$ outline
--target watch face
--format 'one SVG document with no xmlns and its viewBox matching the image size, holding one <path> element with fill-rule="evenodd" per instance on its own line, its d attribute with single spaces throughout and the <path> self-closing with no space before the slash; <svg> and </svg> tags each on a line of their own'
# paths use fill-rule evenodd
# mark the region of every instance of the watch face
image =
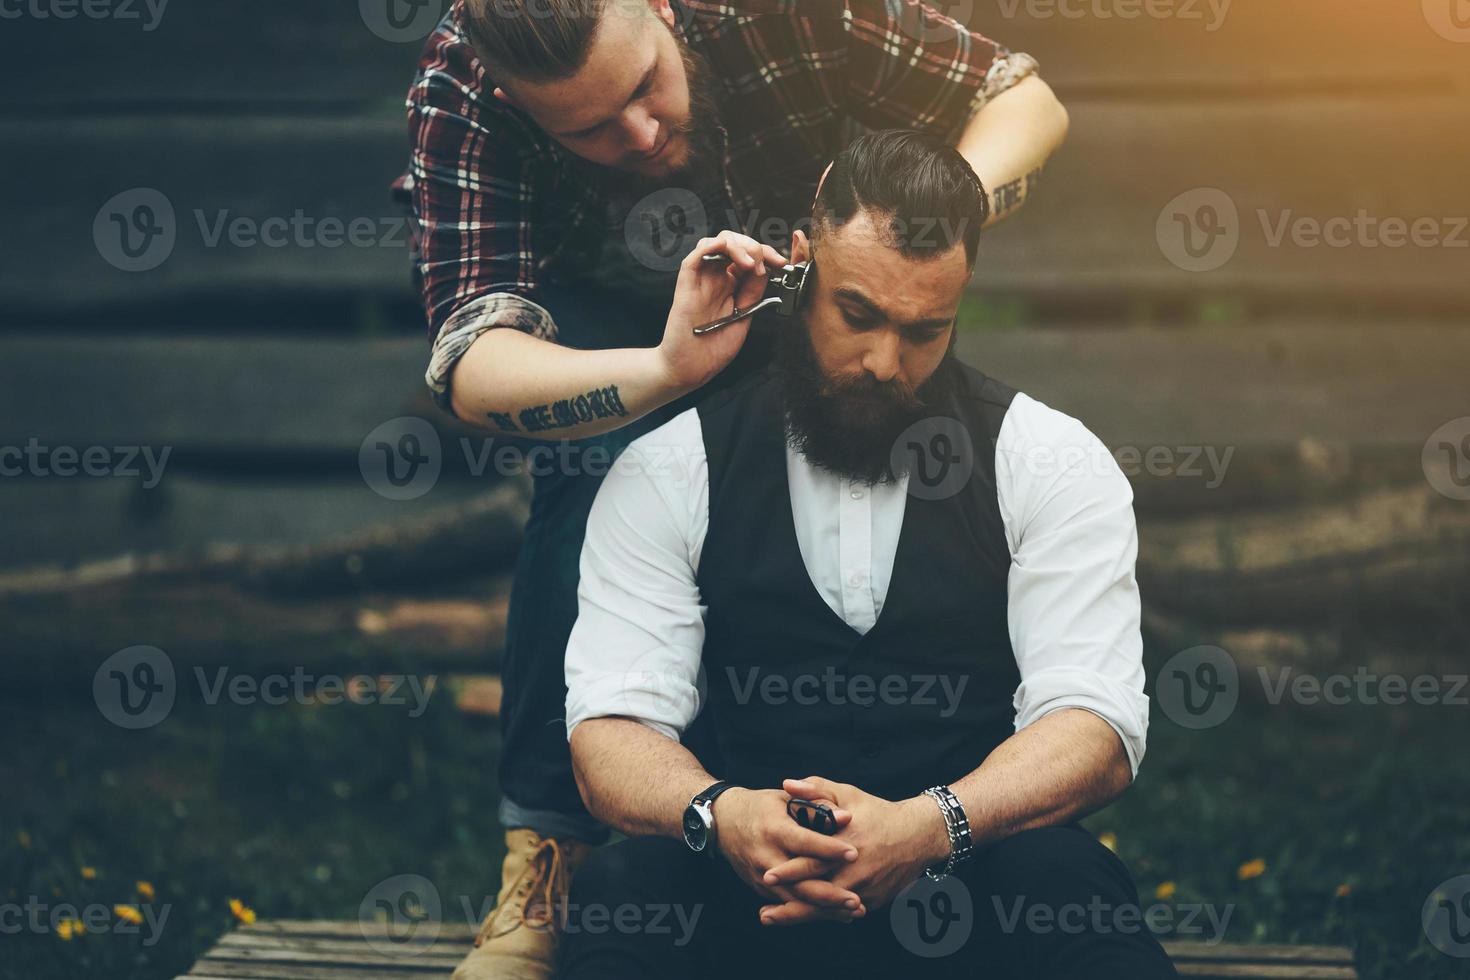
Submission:
<svg viewBox="0 0 1470 980">
<path fill-rule="evenodd" d="M 683 825 L 684 838 L 689 847 L 696 852 L 702 852 L 707 845 L 709 836 L 709 825 L 704 814 L 695 805 L 689 805 L 684 812 Z"/>
</svg>

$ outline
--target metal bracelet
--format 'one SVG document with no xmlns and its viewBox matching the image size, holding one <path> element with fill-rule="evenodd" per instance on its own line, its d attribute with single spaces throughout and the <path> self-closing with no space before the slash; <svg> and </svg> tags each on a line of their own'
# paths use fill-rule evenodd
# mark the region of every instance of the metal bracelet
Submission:
<svg viewBox="0 0 1470 980">
<path fill-rule="evenodd" d="M 973 839 L 968 818 L 961 803 L 948 786 L 940 785 L 924 790 L 924 794 L 935 800 L 944 818 L 950 845 L 950 854 L 941 867 L 930 866 L 925 869 L 926 876 L 935 881 L 941 880 L 949 875 L 962 863 L 970 857 L 973 851 Z"/>
</svg>

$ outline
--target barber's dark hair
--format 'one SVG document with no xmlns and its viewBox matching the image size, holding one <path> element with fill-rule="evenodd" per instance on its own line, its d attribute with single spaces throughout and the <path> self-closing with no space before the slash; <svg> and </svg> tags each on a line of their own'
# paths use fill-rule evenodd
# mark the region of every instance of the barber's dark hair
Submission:
<svg viewBox="0 0 1470 980">
<path fill-rule="evenodd" d="M 609 4 L 623 3 L 627 0 L 464 0 L 466 31 L 477 54 L 492 77 L 498 81 L 518 79 L 539 83 L 569 79 L 586 64 L 595 36 Z"/>
<path fill-rule="evenodd" d="M 970 165 L 955 148 L 929 133 L 907 130 L 887 130 L 861 135 L 838 155 L 819 193 L 813 212 L 813 237 L 816 242 L 827 229 L 839 229 L 863 210 L 887 222 L 891 245 L 908 257 L 938 257 L 962 239 L 969 264 L 975 263 L 981 229 L 989 215 L 988 197 Z"/>
</svg>

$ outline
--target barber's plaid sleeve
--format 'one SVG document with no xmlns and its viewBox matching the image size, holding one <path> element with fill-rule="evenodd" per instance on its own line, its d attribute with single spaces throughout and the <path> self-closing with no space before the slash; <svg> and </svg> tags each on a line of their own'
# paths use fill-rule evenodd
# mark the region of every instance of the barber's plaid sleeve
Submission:
<svg viewBox="0 0 1470 980">
<path fill-rule="evenodd" d="M 1015 53 L 943 13 L 934 3 L 917 0 L 846 0 L 843 12 L 847 57 L 846 110 L 869 128 L 916 128 L 956 137 L 969 120 L 984 104 L 1038 69 L 1035 60 L 1023 53 Z"/>
<path fill-rule="evenodd" d="M 449 411 L 449 380 L 453 367 L 475 339 L 491 328 L 510 327 L 548 339 L 555 337 L 555 326 L 548 312 L 535 302 L 537 256 L 532 237 L 533 174 L 539 164 L 537 142 L 516 131 L 526 125 L 498 104 L 467 39 L 447 20 L 430 39 L 407 102 L 411 148 L 409 171 L 398 183 L 399 194 L 410 202 L 418 225 L 418 271 L 433 349 L 426 380 L 440 406 Z"/>
</svg>

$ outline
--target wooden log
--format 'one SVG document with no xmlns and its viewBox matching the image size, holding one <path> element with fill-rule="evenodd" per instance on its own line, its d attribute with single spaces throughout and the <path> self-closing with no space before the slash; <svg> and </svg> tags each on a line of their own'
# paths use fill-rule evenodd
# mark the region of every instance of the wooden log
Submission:
<svg viewBox="0 0 1470 980">
<path fill-rule="evenodd" d="M 1447 614 L 1461 607 L 1470 585 L 1470 510 L 1463 502 L 1450 500 L 1426 486 L 1374 492 L 1352 502 L 1273 512 L 1216 516 L 1170 523 L 1153 522 L 1141 528 L 1137 578 L 1147 601 L 1168 612 L 1214 623 L 1288 623 L 1300 626 L 1341 621 L 1345 616 Z"/>
</svg>

